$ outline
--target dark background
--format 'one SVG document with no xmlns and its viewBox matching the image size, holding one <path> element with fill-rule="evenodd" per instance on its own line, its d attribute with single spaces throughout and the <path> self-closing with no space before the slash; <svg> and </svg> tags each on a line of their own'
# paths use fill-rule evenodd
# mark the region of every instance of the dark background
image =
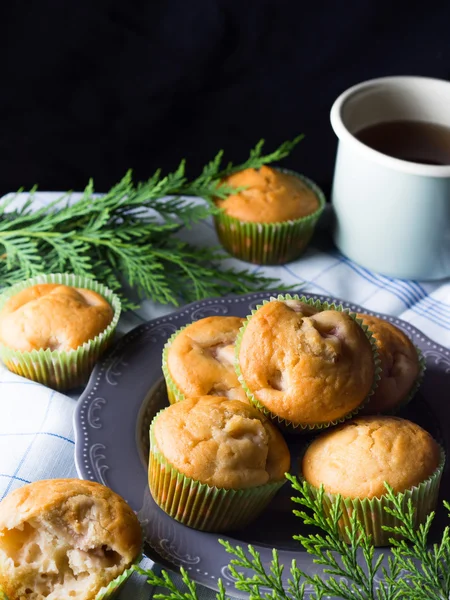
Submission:
<svg viewBox="0 0 450 600">
<path fill-rule="evenodd" d="M 336 142 L 328 117 L 332 102 L 346 87 L 369 78 L 386 75 L 415 74 L 450 79 L 450 2 L 390 2 L 382 0 L 353 0 L 336 2 L 201 0 L 110 1 L 94 0 L 44 0 L 29 2 L 4 2 L 0 10 L 1 34 L 0 153 L 0 193 L 38 184 L 40 189 L 59 190 L 83 188 L 89 177 L 94 177 L 97 191 L 105 191 L 131 167 L 138 179 L 147 178 L 158 167 L 171 171 L 184 156 L 193 175 L 222 147 L 230 160 L 241 161 L 259 138 L 266 137 L 268 150 L 303 131 L 307 137 L 283 164 L 309 175 L 328 191 L 331 180 Z"/>
</svg>

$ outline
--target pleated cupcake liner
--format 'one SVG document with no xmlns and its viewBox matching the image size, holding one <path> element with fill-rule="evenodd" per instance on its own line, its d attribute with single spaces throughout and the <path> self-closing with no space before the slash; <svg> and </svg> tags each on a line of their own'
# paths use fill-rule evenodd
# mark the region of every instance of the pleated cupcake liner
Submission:
<svg viewBox="0 0 450 600">
<path fill-rule="evenodd" d="M 96 596 L 95 595 L 95 600 L 111 600 L 117 597 L 117 595 L 120 591 L 125 583 L 131 576 L 135 571 L 141 559 L 141 556 L 138 561 L 113 580 L 106 586 L 100 589 Z"/>
<path fill-rule="evenodd" d="M 37 284 L 58 284 L 87 289 L 96 292 L 108 301 L 114 312 L 112 320 L 105 330 L 76 349 L 70 350 L 54 350 L 46 349 L 27 351 L 14 350 L 0 343 L 0 357 L 9 370 L 19 375 L 52 388 L 59 391 L 65 391 L 85 384 L 96 362 L 111 343 L 121 312 L 121 303 L 119 297 L 105 286 L 89 278 L 72 274 L 60 274 L 40 275 L 17 284 L 11 287 L 0 296 L 0 312 L 8 299 L 25 289 Z"/>
<path fill-rule="evenodd" d="M 323 506 L 328 516 L 331 512 L 332 505 L 339 499 L 342 516 L 339 522 L 340 535 L 345 542 L 349 544 L 349 538 L 346 530 L 351 528 L 351 516 L 355 512 L 365 532 L 371 535 L 373 544 L 377 546 L 389 546 L 389 538 L 401 539 L 401 537 L 383 529 L 383 527 L 398 527 L 402 524 L 397 518 L 387 512 L 386 508 L 394 509 L 393 503 L 385 496 L 369 499 L 350 498 L 340 497 L 336 494 L 325 492 L 323 496 Z M 415 509 L 415 517 L 414 528 L 425 522 L 428 515 L 436 506 L 438 498 L 440 483 L 445 463 L 445 454 L 442 447 L 439 466 L 428 479 L 398 495 L 402 495 L 402 507 L 407 511 L 407 504 L 410 498 Z M 317 496 L 319 490 L 307 482 L 308 487 L 313 495 Z"/>
<path fill-rule="evenodd" d="M 392 415 L 396 415 L 412 401 L 419 389 L 423 381 L 426 369 L 426 361 L 421 349 L 414 345 L 418 358 L 419 368 L 419 372 L 406 396 L 402 399 L 394 406 L 387 410 L 373 411 L 364 411 L 364 415 L 373 415 L 377 414 Z M 370 409 L 370 401 L 366 407 Z"/>
<path fill-rule="evenodd" d="M 265 300 L 254 308 L 239 331 L 236 341 L 235 350 L 235 367 L 238 378 L 252 404 L 283 429 L 291 433 L 308 433 L 313 431 L 325 429 L 345 421 L 353 417 L 361 411 L 368 403 L 378 384 L 381 372 L 380 361 L 375 339 L 367 326 L 352 312 L 340 305 L 333 303 L 324 302 L 302 296 L 286 294 L 275 297 Z M 364 399 L 356 408 L 337 419 L 324 422 L 314 423 L 299 423 L 288 420 L 278 415 L 270 410 L 261 402 L 256 397 L 248 386 L 242 373 L 239 362 L 239 353 L 244 333 L 253 315 L 263 306 L 275 300 L 281 301 L 290 300 L 297 300 L 321 311 L 328 310 L 334 310 L 348 314 L 363 330 L 371 345 L 374 362 L 374 376 L 370 390 Z"/>
<path fill-rule="evenodd" d="M 188 325 L 182 327 L 173 333 L 169 338 L 164 346 L 162 356 L 162 367 L 163 375 L 165 380 L 168 398 L 170 404 L 173 404 L 177 402 L 185 399 L 185 395 L 181 391 L 176 384 L 171 375 L 168 366 L 168 353 L 173 341 Z"/>
<path fill-rule="evenodd" d="M 277 169 L 278 171 L 297 177 L 309 188 L 314 192 L 319 202 L 319 207 L 312 213 L 298 219 L 275 223 L 260 223 L 246 222 L 228 215 L 223 210 L 214 216 L 217 233 L 220 241 L 226 250 L 238 259 L 256 264 L 272 265 L 283 264 L 293 261 L 303 253 L 313 234 L 317 223 L 322 213 L 326 203 L 325 197 L 321 189 L 312 181 L 303 175 L 287 169 Z"/>
<path fill-rule="evenodd" d="M 170 464 L 158 449 L 153 432 L 160 411 L 153 419 L 150 428 L 149 487 L 152 496 L 158 506 L 171 517 L 187 526 L 198 530 L 216 532 L 222 532 L 241 528 L 253 520 L 263 511 L 270 501 L 285 482 L 285 480 L 269 483 L 252 488 L 234 490 L 214 487 L 195 480 L 183 474 Z"/>
</svg>

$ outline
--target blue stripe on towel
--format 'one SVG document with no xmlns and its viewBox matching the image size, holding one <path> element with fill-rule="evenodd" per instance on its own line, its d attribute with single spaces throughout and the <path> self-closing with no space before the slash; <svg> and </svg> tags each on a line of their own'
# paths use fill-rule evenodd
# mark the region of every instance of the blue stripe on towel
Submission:
<svg viewBox="0 0 450 600">
<path fill-rule="evenodd" d="M 15 480 L 23 482 L 29 484 L 27 483 L 31 483 L 30 481 L 14 475 L 9 475 L 1 473 L 0 472 L 0 477 L 7 478 L 8 478 L 11 480 Z"/>
<path fill-rule="evenodd" d="M 24 432 L 4 433 L 0 433 L 0 437 L 14 436 L 41 435 L 45 435 L 55 437 L 59 439 L 61 439 L 69 443 L 73 444 L 76 443 L 72 440 L 66 437 L 56 433 L 39 431 L 40 432 Z"/>
<path fill-rule="evenodd" d="M 16 478 L 32 447 L 36 438 L 37 434 L 35 435 L 29 444 L 17 466 L 15 471 L 12 477 Z M 52 391 L 49 396 L 48 404 L 47 405 L 43 419 L 41 423 L 41 427 L 43 426 L 46 420 L 49 413 L 51 404 L 56 392 Z M 12 484 L 13 479 L 11 479 L 6 488 L 3 494 L 1 500 L 8 494 Z"/>
<path fill-rule="evenodd" d="M 408 298 L 402 290 L 398 290 L 394 288 L 386 288 L 387 283 L 380 284 L 380 282 L 376 276 L 372 272 L 368 271 L 357 265 L 348 259 L 344 257 L 343 262 L 350 268 L 367 281 L 375 285 L 380 289 L 384 289 L 385 291 L 390 293 L 395 296 L 404 303 L 407 308 L 411 307 L 410 306 L 410 302 Z"/>
</svg>

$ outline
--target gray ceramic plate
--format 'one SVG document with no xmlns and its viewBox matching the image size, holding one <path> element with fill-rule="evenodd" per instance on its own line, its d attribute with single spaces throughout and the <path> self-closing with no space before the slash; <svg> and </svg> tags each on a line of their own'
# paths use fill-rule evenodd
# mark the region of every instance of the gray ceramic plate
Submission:
<svg viewBox="0 0 450 600">
<path fill-rule="evenodd" d="M 75 460 L 80 477 L 105 484 L 123 496 L 138 514 L 147 534 L 146 553 L 154 560 L 170 568 L 181 565 L 190 572 L 191 577 L 204 585 L 215 588 L 220 577 L 234 595 L 245 595 L 233 589 L 234 581 L 227 566 L 231 557 L 218 542 L 219 537 L 241 545 L 252 543 L 260 553 L 264 564 L 270 563 L 272 547 L 278 548 L 281 562 L 286 565 L 285 574 L 287 580 L 290 562 L 295 559 L 302 570 L 312 573 L 323 572 L 292 538 L 293 534 L 305 531 L 305 526 L 292 514 L 291 489 L 287 483 L 260 518 L 244 530 L 234 532 L 228 536 L 199 532 L 181 525 L 158 508 L 150 496 L 147 483 L 148 426 L 154 414 L 168 404 L 161 372 L 161 353 L 166 340 L 178 328 L 194 320 L 213 315 L 229 315 L 246 316 L 262 300 L 270 296 L 266 293 L 255 293 L 234 298 L 214 299 L 194 303 L 169 315 L 139 326 L 120 340 L 96 367 L 84 392 L 78 402 L 74 418 L 76 439 Z M 381 315 L 404 330 L 424 353 L 427 365 L 425 378 L 418 394 L 401 414 L 419 423 L 441 442 L 447 451 L 450 432 L 450 412 L 448 393 L 450 382 L 450 352 L 431 341 L 415 328 L 397 318 Z M 293 469 L 306 438 L 292 435 L 288 440 L 292 455 Z M 450 476 L 446 468 L 441 489 L 441 497 L 450 498 Z M 438 511 L 436 530 L 442 529 L 446 516 L 444 511 Z M 371 312 L 343 301 L 345 307 L 357 312 Z M 315 296 L 322 301 L 337 301 L 329 297 Z"/>
</svg>

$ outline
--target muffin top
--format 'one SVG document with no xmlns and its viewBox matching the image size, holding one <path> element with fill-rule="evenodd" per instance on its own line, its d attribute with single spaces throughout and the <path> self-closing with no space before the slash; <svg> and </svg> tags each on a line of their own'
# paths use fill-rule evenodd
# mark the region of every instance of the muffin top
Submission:
<svg viewBox="0 0 450 600">
<path fill-rule="evenodd" d="M 395 417 L 369 416 L 357 418 L 322 434 L 312 442 L 305 453 L 302 464 L 303 477 L 317 489 L 323 483 L 325 491 L 351 498 L 367 498 L 380 497 L 386 493 L 385 481 L 398 493 L 417 485 L 431 476 L 440 463 L 440 451 L 438 445 L 429 433 L 413 422 Z"/>
<path fill-rule="evenodd" d="M 419 374 L 420 369 L 418 355 L 415 347 L 407 335 L 391 323 L 383 319 L 363 314 L 357 315 L 370 330 L 375 338 L 379 354 L 381 370 L 380 379 L 376 390 L 363 410 L 364 414 L 372 414 L 392 410 L 406 398 Z"/>
<path fill-rule="evenodd" d="M 298 219 L 313 213 L 319 208 L 319 201 L 316 194 L 298 177 L 263 165 L 260 169 L 246 169 L 236 173 L 224 179 L 223 182 L 234 188 L 243 187 L 247 188 L 236 194 L 231 195 L 224 199 L 217 200 L 217 205 L 229 215 L 242 221 L 260 223 L 275 223 Z"/>
<path fill-rule="evenodd" d="M 246 401 L 246 395 L 237 378 L 234 367 L 234 344 L 239 330 L 244 320 L 238 317 L 215 316 L 202 319 L 192 323 L 178 333 L 171 343 L 167 353 L 167 366 L 171 377 L 179 390 L 187 397 L 193 397 L 207 395 L 216 395 Z"/>
<path fill-rule="evenodd" d="M 355 409 L 364 401 L 372 386 L 375 371 L 372 347 L 363 330 L 348 314 L 334 310 L 317 311 L 297 300 L 274 300 L 259 308 L 250 318 L 242 337 L 238 361 L 244 381 L 257 400 L 273 413 L 285 420 L 298 424 L 312 424 L 325 423 L 342 417 Z"/>
<path fill-rule="evenodd" d="M 158 449 L 168 462 L 186 476 L 211 486 L 228 489 L 244 489 L 282 480 L 290 465 L 290 454 L 285 441 L 278 429 L 257 410 L 248 404 L 235 400 L 229 400 L 224 397 L 205 396 L 195 399 L 187 399 L 170 406 L 156 416 L 153 426 L 154 440 Z"/>
<path fill-rule="evenodd" d="M 108 327 L 113 318 L 113 309 L 105 299 L 94 291 L 57 284 L 38 284 L 23 290 L 9 299 L 5 304 L 0 314 L 0 343 L 13 349 L 26 352 L 39 349 L 66 350 L 76 349 L 85 342 L 94 338 Z"/>
</svg>

